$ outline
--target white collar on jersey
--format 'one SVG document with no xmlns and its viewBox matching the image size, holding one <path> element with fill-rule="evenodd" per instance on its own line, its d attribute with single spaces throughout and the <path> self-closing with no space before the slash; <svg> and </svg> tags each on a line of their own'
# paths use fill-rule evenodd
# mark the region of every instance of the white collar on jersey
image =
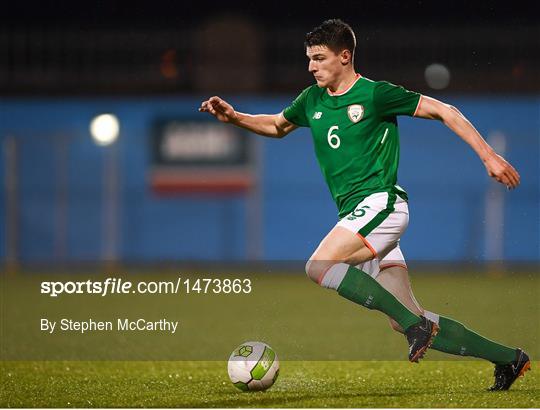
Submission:
<svg viewBox="0 0 540 410">
<path fill-rule="evenodd" d="M 331 92 L 327 87 L 327 91 L 330 96 L 340 96 L 346 94 L 356 83 L 360 78 L 362 78 L 361 74 L 357 73 L 355 75 L 355 80 L 344 90 L 340 92 L 334 92 L 336 93 Z"/>
</svg>

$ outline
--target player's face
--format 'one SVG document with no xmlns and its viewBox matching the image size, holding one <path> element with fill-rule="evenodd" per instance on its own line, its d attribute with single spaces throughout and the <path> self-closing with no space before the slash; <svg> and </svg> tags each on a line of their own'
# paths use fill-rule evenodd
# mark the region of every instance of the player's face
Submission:
<svg viewBox="0 0 540 410">
<path fill-rule="evenodd" d="M 343 54 L 337 54 L 325 46 L 315 45 L 317 46 L 307 47 L 306 54 L 309 60 L 309 64 L 308 69 L 310 73 L 312 73 L 319 87 L 327 87 L 334 83 L 340 77 L 344 70 L 343 58 Z"/>
</svg>

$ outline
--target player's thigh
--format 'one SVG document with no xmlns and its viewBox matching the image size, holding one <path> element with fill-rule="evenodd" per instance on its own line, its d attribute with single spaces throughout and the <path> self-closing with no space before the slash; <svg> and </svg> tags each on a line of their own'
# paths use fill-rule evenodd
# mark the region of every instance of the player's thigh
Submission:
<svg viewBox="0 0 540 410">
<path fill-rule="evenodd" d="M 306 264 L 306 272 L 311 279 L 318 282 L 328 269 L 337 263 L 357 264 L 351 262 L 352 258 L 360 258 L 363 262 L 373 258 L 373 254 L 360 238 L 349 230 L 339 226 L 335 226 L 321 242 Z"/>
<path fill-rule="evenodd" d="M 362 254 L 353 254 L 349 256 L 349 263 L 353 265 L 357 265 L 371 259 L 383 260 L 388 252 L 395 248 L 401 236 L 404 232 L 408 224 L 409 216 L 407 202 L 396 194 L 383 192 L 370 195 L 360 202 L 354 210 L 339 221 L 337 225 L 346 229 L 353 233 L 362 241 L 365 246 Z M 373 254 L 367 259 L 363 256 L 367 254 L 366 248 Z"/>
<path fill-rule="evenodd" d="M 360 238 L 351 231 L 340 226 L 336 225 L 326 236 L 321 242 L 310 258 L 310 260 L 328 260 L 342 262 L 346 262 L 353 255 L 364 250 L 365 256 L 365 260 L 371 259 L 373 255 Z"/>
<path fill-rule="evenodd" d="M 394 194 L 382 192 L 370 195 L 362 200 L 353 211 L 341 219 L 320 244 L 311 257 L 306 266 L 306 271 L 313 280 L 318 280 L 333 264 L 342 262 L 355 266 L 374 259 L 384 258 L 388 251 L 394 248 L 408 223 L 408 209 L 406 201 Z"/>
</svg>

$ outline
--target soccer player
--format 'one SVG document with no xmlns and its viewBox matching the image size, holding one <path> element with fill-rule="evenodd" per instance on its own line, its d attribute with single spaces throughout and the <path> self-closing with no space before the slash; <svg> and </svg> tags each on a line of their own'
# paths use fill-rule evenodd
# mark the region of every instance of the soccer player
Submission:
<svg viewBox="0 0 540 410">
<path fill-rule="evenodd" d="M 308 69 L 317 83 L 303 90 L 295 100 L 278 115 L 252 115 L 238 112 L 224 100 L 215 96 L 201 103 L 200 111 L 210 113 L 220 121 L 238 126 L 264 136 L 281 138 L 299 127 L 310 127 L 317 158 L 339 212 L 339 221 L 321 242 L 306 265 L 306 273 L 315 282 L 360 305 L 383 312 L 389 317 L 392 328 L 405 334 L 409 345 L 409 361 L 418 362 L 429 347 L 446 353 L 482 358 L 495 363 L 495 382 L 490 390 L 507 390 L 517 378 L 530 368 L 530 359 L 524 350 L 508 347 L 485 338 L 455 320 L 424 310 L 416 300 L 411 289 L 406 264 L 398 242 L 408 223 L 407 193 L 396 183 L 399 158 L 399 141 L 397 116 L 404 115 L 441 121 L 469 145 L 481 159 L 489 176 L 511 189 L 516 188 L 521 180 L 518 172 L 492 149 L 457 108 L 384 81 L 373 81 L 356 73 L 354 66 L 355 36 L 350 26 L 339 19 L 325 21 L 306 36 L 305 45 L 309 64 Z"/>
</svg>

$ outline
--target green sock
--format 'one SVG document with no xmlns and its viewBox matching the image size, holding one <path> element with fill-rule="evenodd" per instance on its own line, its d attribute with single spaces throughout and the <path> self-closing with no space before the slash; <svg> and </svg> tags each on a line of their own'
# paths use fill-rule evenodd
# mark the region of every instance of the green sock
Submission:
<svg viewBox="0 0 540 410">
<path fill-rule="evenodd" d="M 456 355 L 469 356 L 486 359 L 496 364 L 507 364 L 514 360 L 516 356 L 516 350 L 512 348 L 494 342 L 481 336 L 467 328 L 462 324 L 452 319 L 440 316 L 439 322 L 440 330 L 435 338 L 431 347 L 436 350 Z"/>
<path fill-rule="evenodd" d="M 403 329 L 407 329 L 411 326 L 420 322 L 420 318 L 413 313 L 400 302 L 389 292 L 385 289 L 374 279 L 366 273 L 352 266 L 350 266 L 346 274 L 337 289 L 338 294 L 356 303 L 371 309 L 381 311 L 396 321 Z"/>
</svg>

